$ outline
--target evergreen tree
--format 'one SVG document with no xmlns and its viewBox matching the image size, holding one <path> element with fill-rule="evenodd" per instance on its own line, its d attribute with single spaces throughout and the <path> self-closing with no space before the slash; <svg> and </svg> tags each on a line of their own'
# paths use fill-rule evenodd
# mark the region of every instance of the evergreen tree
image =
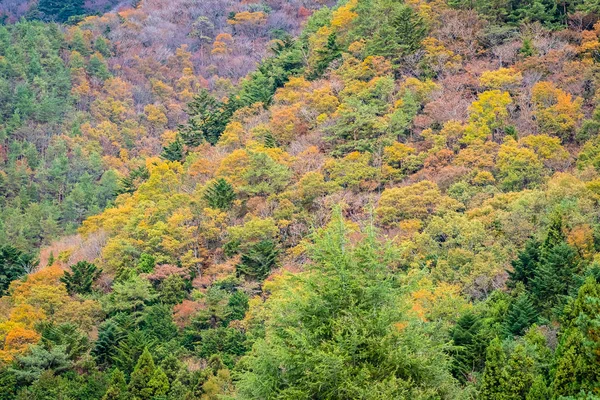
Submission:
<svg viewBox="0 0 600 400">
<path fill-rule="evenodd" d="M 553 307 L 563 308 L 566 298 L 575 283 L 575 274 L 577 273 L 578 265 L 577 253 L 571 246 L 566 243 L 562 242 L 554 246 L 543 248 L 541 259 L 533 280 L 533 292 L 537 300 L 536 301 L 541 310 L 549 311 Z"/>
<path fill-rule="evenodd" d="M 127 393 L 127 386 L 124 374 L 119 369 L 115 369 L 111 374 L 110 383 L 108 388 L 102 400 L 125 400 L 128 398 Z"/>
<path fill-rule="evenodd" d="M 529 391 L 526 396 L 525 400 L 547 400 L 552 398 L 552 393 L 550 389 L 547 385 L 542 375 L 538 375 L 534 380 L 532 385 Z"/>
<path fill-rule="evenodd" d="M 31 270 L 37 264 L 30 255 L 24 253 L 11 246 L 0 246 L 0 295 L 2 297 L 12 281 L 21 277 Z"/>
<path fill-rule="evenodd" d="M 69 294 L 87 294 L 92 292 L 92 286 L 96 279 L 100 276 L 102 271 L 93 264 L 85 261 L 81 261 L 71 266 L 71 271 L 66 271 L 61 279 L 65 286 Z"/>
<path fill-rule="evenodd" d="M 84 0 L 39 0 L 38 7 L 39 12 L 42 13 L 46 20 L 50 20 L 60 22 L 67 22 L 70 17 L 76 16 L 84 14 Z"/>
<path fill-rule="evenodd" d="M 177 161 L 182 162 L 184 158 L 184 149 L 182 141 L 178 138 L 163 148 L 163 150 L 161 154 L 161 158 L 172 162 Z"/>
<path fill-rule="evenodd" d="M 116 354 L 119 343 L 123 338 L 123 334 L 118 327 L 113 321 L 109 320 L 101 325 L 99 330 L 98 337 L 92 350 L 92 354 L 95 358 L 98 364 L 103 365 L 109 365 Z"/>
<path fill-rule="evenodd" d="M 491 341 L 486 352 L 486 360 L 484 372 L 481 381 L 481 385 L 478 398 L 484 400 L 503 400 L 508 398 L 505 395 L 505 390 L 508 378 L 505 369 L 506 357 L 500 339 L 497 337 Z"/>
<path fill-rule="evenodd" d="M 524 399 L 530 390 L 534 377 L 533 373 L 534 361 L 531 357 L 526 354 L 526 350 L 523 344 L 517 344 L 511 354 L 507 368 L 507 379 L 504 394 L 505 398 L 510 399 Z"/>
<path fill-rule="evenodd" d="M 206 90 L 203 89 L 188 105 L 188 110 L 189 120 L 187 124 L 179 126 L 179 132 L 184 144 L 191 147 L 197 146 L 205 141 L 211 144 L 216 144 L 219 138 L 225 129 L 235 109 L 232 99 L 228 104 L 219 101 Z"/>
<path fill-rule="evenodd" d="M 233 186 L 224 179 L 220 178 L 207 185 L 204 194 L 204 198 L 210 207 L 215 209 L 219 209 L 226 211 L 230 209 L 236 196 Z"/>
<path fill-rule="evenodd" d="M 504 322 L 507 333 L 516 336 L 522 336 L 525 332 L 525 330 L 533 324 L 537 322 L 538 318 L 538 313 L 533 304 L 527 292 L 522 292 L 512 303 L 507 314 Z"/>
<path fill-rule="evenodd" d="M 164 371 L 159 367 L 157 367 L 151 379 L 148 384 L 149 388 L 152 390 L 153 398 L 160 396 L 165 396 L 169 391 L 170 387 L 168 378 Z"/>
<path fill-rule="evenodd" d="M 483 367 L 485 360 L 485 350 L 487 345 L 487 341 L 483 334 L 481 318 L 473 313 L 469 312 L 460 317 L 451 333 L 453 347 L 452 351 L 453 353 L 452 372 L 454 376 L 462 382 L 466 382 L 471 373 L 480 371 Z"/>
<path fill-rule="evenodd" d="M 150 385 L 155 373 L 156 369 L 154 361 L 150 353 L 146 347 L 138 360 L 130 380 L 128 387 L 129 394 L 133 400 L 149 400 L 153 397 L 155 388 Z M 157 380 L 155 383 L 160 384 Z M 161 377 L 157 379 L 163 379 Z"/>
<path fill-rule="evenodd" d="M 508 287 L 513 288 L 515 287 L 517 282 L 522 282 L 526 289 L 530 290 L 540 258 L 540 243 L 532 239 L 527 241 L 525 247 L 518 255 L 517 259 L 511 262 L 513 269 L 508 271 L 509 277 L 507 284 Z"/>
<path fill-rule="evenodd" d="M 271 270 L 277 266 L 279 251 L 273 241 L 269 240 L 264 240 L 254 245 L 246 252 L 242 255 L 240 264 L 237 265 L 236 269 L 238 274 L 242 274 L 257 280 L 263 280 L 270 274 Z"/>
</svg>

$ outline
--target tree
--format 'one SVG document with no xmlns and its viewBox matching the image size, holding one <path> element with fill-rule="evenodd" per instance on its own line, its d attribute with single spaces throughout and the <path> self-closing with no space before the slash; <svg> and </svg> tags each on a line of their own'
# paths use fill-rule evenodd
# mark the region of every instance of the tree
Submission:
<svg viewBox="0 0 600 400">
<path fill-rule="evenodd" d="M 232 185 L 223 178 L 220 178 L 207 185 L 204 194 L 204 198 L 210 207 L 226 211 L 230 209 L 236 197 L 235 191 Z"/>
<path fill-rule="evenodd" d="M 337 210 L 332 222 L 313 236 L 314 244 L 310 246 L 311 263 L 307 273 L 281 277 L 275 285 L 270 286 L 271 295 L 258 310 L 251 310 L 252 315 L 261 315 L 258 320 L 248 322 L 263 332 L 253 345 L 252 350 L 239 362 L 242 369 L 237 386 L 239 399 L 274 398 L 394 398 L 460 397 L 460 391 L 448 371 L 449 358 L 443 353 L 441 346 L 427 331 L 427 324 L 415 323 L 403 307 L 399 307 L 403 294 L 397 274 L 388 269 L 387 262 L 394 258 L 377 240 L 374 232 L 370 230 L 365 233 L 366 237 L 357 245 L 350 245 L 346 224 Z"/>
<path fill-rule="evenodd" d="M 462 382 L 466 382 L 471 374 L 479 371 L 483 368 L 485 360 L 485 351 L 487 344 L 487 339 L 484 335 L 483 330 L 483 325 L 480 317 L 473 313 L 469 312 L 460 317 L 451 333 L 452 342 L 453 346 L 452 350 L 453 358 L 451 370 L 454 376 Z"/>
<path fill-rule="evenodd" d="M 156 388 L 163 383 L 158 381 L 158 380 L 162 381 L 162 376 L 157 376 L 157 379 L 153 382 L 157 385 L 149 385 L 155 376 L 156 369 L 153 357 L 146 347 L 137 362 L 128 386 L 128 391 L 133 400 L 148 400 L 152 399 Z"/>
<path fill-rule="evenodd" d="M 22 252 L 11 246 L 0 246 L 0 296 L 3 296 L 12 281 L 19 278 L 32 270 L 35 265 L 37 265 L 32 256 Z"/>
<path fill-rule="evenodd" d="M 40 0 L 38 4 L 38 10 L 44 15 L 46 19 L 61 22 L 67 22 L 70 17 L 76 16 L 84 14 L 84 0 Z"/>
<path fill-rule="evenodd" d="M 165 146 L 161 154 L 161 158 L 173 162 L 175 161 L 182 162 L 185 156 L 183 144 L 181 140 L 178 138 L 172 142 Z"/>
<path fill-rule="evenodd" d="M 237 272 L 250 278 L 255 279 L 260 281 L 266 278 L 270 274 L 271 270 L 277 266 L 277 259 L 279 252 L 274 242 L 270 240 L 264 240 L 255 244 L 246 252 L 242 254 L 241 261 L 236 267 Z"/>
<path fill-rule="evenodd" d="M 188 106 L 188 110 L 189 120 L 187 124 L 179 127 L 180 137 L 187 146 L 194 147 L 199 145 L 205 141 L 213 145 L 217 143 L 219 138 L 225 129 L 234 111 L 235 107 L 232 100 L 227 103 L 220 102 L 206 90 L 202 89 L 200 92 Z"/>
<path fill-rule="evenodd" d="M 111 375 L 110 382 L 108 389 L 102 399 L 103 400 L 127 400 L 127 386 L 124 374 L 118 369 L 114 369 Z"/>
<path fill-rule="evenodd" d="M 520 336 L 524 334 L 526 329 L 528 328 L 537 321 L 539 313 L 535 308 L 531 299 L 527 292 L 524 291 L 512 302 L 505 320 L 505 328 L 510 335 Z"/>
<path fill-rule="evenodd" d="M 61 279 L 65 286 L 69 294 L 86 294 L 91 293 L 94 281 L 100 276 L 102 271 L 93 264 L 85 261 L 81 261 L 71 266 L 71 272 L 65 271 L 64 275 Z"/>
<path fill-rule="evenodd" d="M 532 283 L 540 258 L 540 250 L 541 244 L 534 239 L 531 239 L 526 242 L 525 247 L 518 255 L 517 259 L 511 262 L 513 269 L 508 271 L 509 277 L 507 284 L 510 288 L 514 288 L 517 282 L 522 282 L 524 286 L 527 290 L 531 289 Z"/>
<path fill-rule="evenodd" d="M 479 392 L 479 398 L 485 400 L 500 400 L 507 399 L 505 391 L 508 379 L 505 369 L 506 357 L 500 339 L 497 337 L 491 341 L 487 349 L 485 367 L 481 381 L 481 386 Z"/>
<path fill-rule="evenodd" d="M 563 242 L 542 252 L 540 262 L 533 280 L 533 292 L 536 298 L 536 302 L 541 309 L 547 311 L 554 307 L 560 309 L 564 306 L 567 296 L 575 283 L 574 277 L 578 270 L 579 262 L 577 256 L 577 252 L 569 245 Z"/>
</svg>

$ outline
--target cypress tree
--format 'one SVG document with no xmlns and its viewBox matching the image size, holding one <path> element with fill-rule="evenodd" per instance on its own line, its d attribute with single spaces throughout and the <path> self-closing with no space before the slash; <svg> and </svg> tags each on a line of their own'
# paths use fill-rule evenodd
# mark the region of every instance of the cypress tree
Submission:
<svg viewBox="0 0 600 400">
<path fill-rule="evenodd" d="M 151 389 L 154 397 L 161 396 L 165 396 L 169 391 L 170 387 L 168 378 L 164 371 L 159 367 L 157 367 L 153 375 L 151 380 L 149 381 L 148 385 Z"/>
<path fill-rule="evenodd" d="M 507 399 L 523 399 L 528 394 L 534 379 L 533 374 L 534 360 L 529 356 L 526 353 L 525 347 L 521 344 L 517 344 L 512 353 L 509 360 L 508 365 L 506 386 L 504 391 Z"/>
<path fill-rule="evenodd" d="M 531 388 L 527 394 L 525 400 L 546 400 L 552 398 L 552 393 L 550 389 L 547 385 L 542 375 L 537 375 L 532 384 Z"/>
<path fill-rule="evenodd" d="M 124 374 L 119 369 L 115 369 L 111 374 L 110 383 L 108 388 L 102 400 L 127 400 L 127 386 Z"/>
<path fill-rule="evenodd" d="M 128 388 L 130 394 L 134 400 L 150 400 L 154 393 L 154 388 L 150 386 L 150 383 L 154 377 L 156 369 L 154 361 L 147 347 L 146 347 L 140 356 L 133 372 L 129 383 Z"/>
<path fill-rule="evenodd" d="M 486 353 L 486 362 L 479 394 L 479 399 L 486 400 L 502 400 L 506 398 L 504 391 L 506 386 L 507 380 L 506 372 L 504 368 L 506 363 L 506 358 L 500 339 L 497 337 L 491 341 Z"/>
</svg>

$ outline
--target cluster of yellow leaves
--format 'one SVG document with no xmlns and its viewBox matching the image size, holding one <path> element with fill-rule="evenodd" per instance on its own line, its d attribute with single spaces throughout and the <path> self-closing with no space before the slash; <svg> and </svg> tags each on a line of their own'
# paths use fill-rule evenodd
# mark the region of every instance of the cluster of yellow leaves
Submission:
<svg viewBox="0 0 600 400">
<path fill-rule="evenodd" d="M 49 319 L 57 323 L 69 322 L 74 323 L 84 330 L 89 330 L 96 324 L 101 316 L 101 305 L 94 300 L 80 300 L 70 297 L 60 279 L 64 272 L 59 266 L 52 266 L 31 274 L 24 279 L 12 282 L 9 288 L 10 300 L 6 318 L 0 316 L 0 361 L 9 362 L 16 356 L 26 351 L 29 345 L 37 343 L 41 336 L 35 329 L 37 324 Z"/>
</svg>

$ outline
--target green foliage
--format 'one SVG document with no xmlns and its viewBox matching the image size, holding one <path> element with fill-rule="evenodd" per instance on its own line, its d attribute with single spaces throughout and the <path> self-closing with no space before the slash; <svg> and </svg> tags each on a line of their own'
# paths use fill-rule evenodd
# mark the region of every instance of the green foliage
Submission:
<svg viewBox="0 0 600 400">
<path fill-rule="evenodd" d="M 230 209 L 236 197 L 235 191 L 233 186 L 223 178 L 219 178 L 206 187 L 203 197 L 211 208 L 220 209 L 226 211 Z"/>
<path fill-rule="evenodd" d="M 206 90 L 201 90 L 199 94 L 195 96 L 194 100 L 188 104 L 188 110 L 189 120 L 186 125 L 180 125 L 179 132 L 183 143 L 192 147 L 197 146 L 206 141 L 211 144 L 216 144 L 235 110 L 235 105 L 232 103 L 224 103 L 219 101 Z"/>
<path fill-rule="evenodd" d="M 156 389 L 161 387 L 162 383 L 162 376 L 158 376 L 155 380 L 155 374 L 157 370 L 152 356 L 146 347 L 140 356 L 131 377 L 128 387 L 128 391 L 132 399 L 139 400 L 150 400 L 155 393 Z"/>
<path fill-rule="evenodd" d="M 242 274 L 251 279 L 264 280 L 277 265 L 279 252 L 274 242 L 270 240 L 263 240 L 249 248 L 249 250 L 242 254 L 241 261 L 236 267 L 238 274 Z"/>
<path fill-rule="evenodd" d="M 92 287 L 94 282 L 100 275 L 102 271 L 93 264 L 85 261 L 81 261 L 71 266 L 71 271 L 65 271 L 64 275 L 61 279 L 65 286 L 69 294 L 88 294 L 92 292 Z"/>
<path fill-rule="evenodd" d="M 178 138 L 163 148 L 163 150 L 161 154 L 161 158 L 172 162 L 177 161 L 182 162 L 185 156 L 183 144 L 181 140 Z"/>
<path fill-rule="evenodd" d="M 0 246 L 0 296 L 4 295 L 9 286 L 12 281 L 21 277 L 34 268 L 37 264 L 31 255 L 22 252 L 11 246 Z"/>
<path fill-rule="evenodd" d="M 311 255 L 314 265 L 310 272 L 295 276 L 265 302 L 264 337 L 256 340 L 250 353 L 240 362 L 243 368 L 237 387 L 239 398 L 312 397 L 351 398 L 426 398 L 430 396 L 451 397 L 457 393 L 455 381 L 447 371 L 448 359 L 442 352 L 441 343 L 426 334 L 427 326 L 411 325 L 404 329 L 394 325 L 409 318 L 402 306 L 402 290 L 396 277 L 387 267 L 389 256 L 376 241 L 372 232 L 358 246 L 349 246 L 343 221 L 338 215 L 327 228 L 315 235 Z"/>
<path fill-rule="evenodd" d="M 106 392 L 102 398 L 102 400 L 123 400 L 127 399 L 127 386 L 124 375 L 119 369 L 115 369 L 111 374 L 110 383 L 108 388 Z"/>
<path fill-rule="evenodd" d="M 538 311 L 535 309 L 534 305 L 527 292 L 525 292 L 518 295 L 516 299 L 512 302 L 505 320 L 506 331 L 512 335 L 519 336 L 523 335 L 528 327 L 537 322 L 539 315 Z"/>
</svg>

